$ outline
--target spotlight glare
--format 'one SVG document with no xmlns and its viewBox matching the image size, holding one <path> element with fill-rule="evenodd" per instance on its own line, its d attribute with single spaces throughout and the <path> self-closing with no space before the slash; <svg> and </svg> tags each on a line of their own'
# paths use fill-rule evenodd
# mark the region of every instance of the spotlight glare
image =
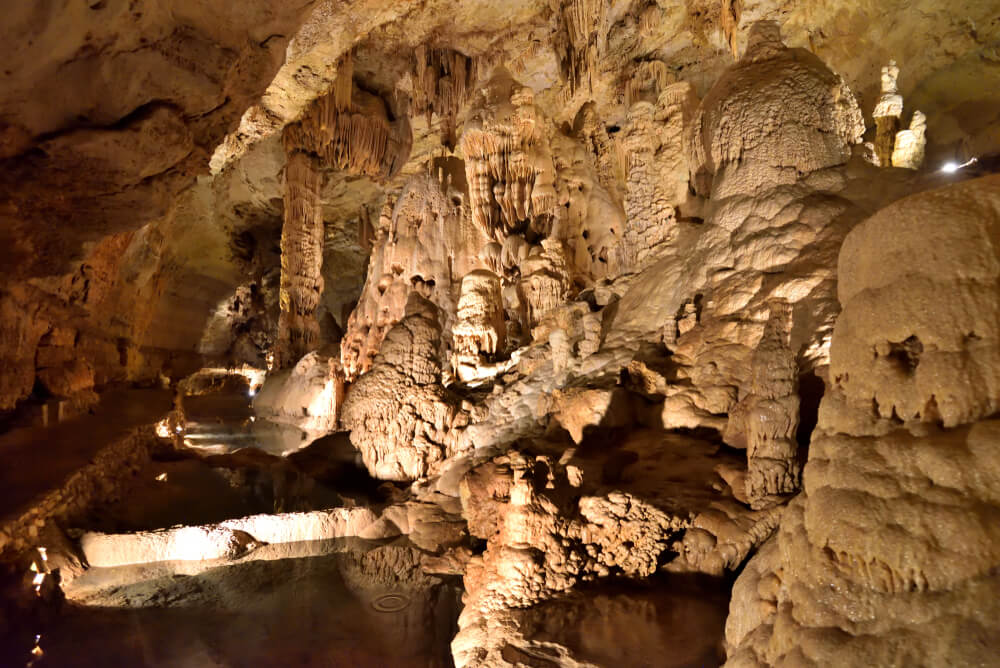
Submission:
<svg viewBox="0 0 1000 668">
<path fill-rule="evenodd" d="M 959 170 L 979 162 L 977 157 L 973 157 L 961 164 L 958 164 L 952 161 L 943 164 L 939 171 L 946 173 L 954 173 Z"/>
</svg>

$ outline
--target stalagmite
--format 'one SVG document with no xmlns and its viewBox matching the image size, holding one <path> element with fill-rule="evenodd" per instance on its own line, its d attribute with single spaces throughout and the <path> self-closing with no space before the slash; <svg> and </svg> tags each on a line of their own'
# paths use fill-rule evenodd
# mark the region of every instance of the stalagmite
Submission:
<svg viewBox="0 0 1000 668">
<path fill-rule="evenodd" d="M 370 259 L 367 278 L 357 306 L 350 315 L 341 348 L 344 369 L 348 379 L 353 379 L 370 368 L 387 331 L 402 318 L 409 295 L 415 292 L 429 299 L 440 308 L 442 329 L 448 334 L 441 343 L 443 355 L 450 349 L 450 334 L 456 315 L 456 303 L 462 279 L 467 274 L 488 267 L 480 255 L 489 240 L 482 229 L 472 223 L 462 161 L 454 159 L 436 162 L 435 174 L 410 178 L 397 201 L 387 199 L 382 209 Z M 440 359 L 447 365 L 448 355 Z"/>
<path fill-rule="evenodd" d="M 438 360 L 441 331 L 437 307 L 419 294 L 413 292 L 407 300 L 404 317 L 388 331 L 370 370 L 351 385 L 342 408 L 341 422 L 350 432 L 351 441 L 361 453 L 365 464 L 374 477 L 384 480 L 414 480 L 432 474 L 446 458 L 455 454 L 456 429 L 468 423 L 468 417 L 441 384 L 441 368 Z"/>
<path fill-rule="evenodd" d="M 792 328 L 790 307 L 784 303 L 774 303 L 760 342 L 751 357 L 751 375 L 749 392 L 733 410 L 724 436 L 729 444 L 747 449 L 748 467 L 746 494 L 752 507 L 758 509 L 773 506 L 798 490 L 800 465 L 797 459 L 798 446 L 795 440 L 799 411 L 798 384 L 798 371 L 794 353 L 788 347 L 788 337 Z"/>
<path fill-rule="evenodd" d="M 921 111 L 915 111 L 908 129 L 898 132 L 895 137 L 895 144 L 892 156 L 892 166 L 910 169 L 919 169 L 923 163 L 926 143 L 926 117 Z"/>
<path fill-rule="evenodd" d="M 873 112 L 876 123 L 875 155 L 877 159 L 877 165 L 885 167 L 893 165 L 893 151 L 903 109 L 903 98 L 898 92 L 898 82 L 899 68 L 894 61 L 890 61 L 888 65 L 881 68 L 881 95 Z"/>
<path fill-rule="evenodd" d="M 567 297 L 571 285 L 564 251 L 561 242 L 555 239 L 544 239 L 540 247 L 521 263 L 523 277 L 519 288 L 526 301 L 529 326 L 534 328 L 549 311 L 562 303 Z"/>
<path fill-rule="evenodd" d="M 1000 377 L 998 281 L 1000 277 L 1000 177 L 990 176 L 907 197 L 877 212 L 853 230 L 840 250 L 838 294 L 844 309 L 834 331 L 831 352 L 831 386 L 824 397 L 803 478 L 803 491 L 786 509 L 776 536 L 752 558 L 734 588 L 726 634 L 730 666 L 777 665 L 794 656 L 813 665 L 911 664 L 916 665 L 979 665 L 992 663 L 1000 648 L 997 597 L 1000 561 L 1000 500 L 997 495 Z"/>
</svg>

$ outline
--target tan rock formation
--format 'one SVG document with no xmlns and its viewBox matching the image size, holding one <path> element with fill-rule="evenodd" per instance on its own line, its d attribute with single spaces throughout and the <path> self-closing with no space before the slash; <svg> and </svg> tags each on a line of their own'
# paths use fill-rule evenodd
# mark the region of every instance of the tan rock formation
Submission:
<svg viewBox="0 0 1000 668">
<path fill-rule="evenodd" d="M 415 51 L 415 68 L 413 74 L 413 99 L 411 111 L 415 115 L 427 115 L 427 124 L 431 125 L 433 115 L 440 117 L 442 143 L 453 148 L 456 144 L 456 119 L 461 109 L 471 98 L 479 78 L 478 61 L 452 49 L 430 49 L 425 45 L 419 45 Z"/>
<path fill-rule="evenodd" d="M 414 480 L 434 472 L 442 461 L 455 454 L 455 428 L 468 423 L 468 417 L 442 386 L 439 353 L 441 333 L 437 306 L 414 292 L 408 299 L 404 317 L 388 331 L 371 368 L 351 385 L 343 405 L 341 422 L 351 433 L 351 441 L 361 453 L 365 464 L 374 477 L 385 480 Z"/>
<path fill-rule="evenodd" d="M 660 261 L 636 281 L 621 300 L 609 339 L 637 336 L 664 341 L 678 367 L 666 391 L 661 422 L 668 428 L 710 427 L 721 431 L 738 398 L 738 388 L 750 385 L 752 354 L 763 334 L 770 299 L 785 300 L 810 323 L 793 331 L 789 348 L 809 351 L 808 365 L 822 365 L 836 309 L 833 255 L 858 215 L 838 194 L 848 182 L 842 167 L 863 132 L 861 113 L 843 82 L 810 54 L 783 46 L 773 24 L 755 26 L 745 56 L 711 88 L 699 108 L 687 137 L 692 186 L 710 200 L 704 211 L 704 225 L 679 224 L 677 239 Z M 793 96 L 785 89 L 789 81 L 795 81 Z"/>
<path fill-rule="evenodd" d="M 289 153 L 285 176 L 286 186 L 284 223 L 282 227 L 281 260 L 280 315 L 274 353 L 274 364 L 278 369 L 294 366 L 302 356 L 319 346 L 319 325 L 314 314 L 320 302 L 323 286 L 322 274 L 324 225 L 319 197 L 323 178 L 316 158 L 302 151 L 294 149 Z"/>
<path fill-rule="evenodd" d="M 477 525 L 476 531 L 488 535 L 487 552 L 471 560 L 465 573 L 466 601 L 452 649 L 458 667 L 496 665 L 508 637 L 504 627 L 510 609 L 526 607 L 566 591 L 579 582 L 615 574 L 644 578 L 655 572 L 662 554 L 669 549 L 670 540 L 687 524 L 626 493 L 613 492 L 603 496 L 577 496 L 572 492 L 580 483 L 579 474 L 545 457 L 530 458 L 514 451 L 490 464 L 490 474 L 506 478 L 499 483 L 479 475 L 476 483 L 463 483 L 463 506 L 474 508 L 495 505 L 498 493 L 506 495 L 496 524 Z"/>
<path fill-rule="evenodd" d="M 910 169 L 919 169 L 922 165 L 924 159 L 926 140 L 926 117 L 921 111 L 915 111 L 908 129 L 900 131 L 895 135 L 895 143 L 892 155 L 892 166 Z"/>
<path fill-rule="evenodd" d="M 664 244 L 670 243 L 677 236 L 676 220 L 683 215 L 679 210 L 689 203 L 689 169 L 683 140 L 699 103 L 692 86 L 685 81 L 667 85 L 659 95 L 655 104 L 643 101 L 630 106 L 626 123 L 617 142 L 626 183 L 624 205 L 627 222 L 617 249 L 617 265 L 623 273 L 637 272 L 647 267 L 655 261 Z"/>
<path fill-rule="evenodd" d="M 997 386 L 997 250 L 1000 239 L 1000 178 L 988 177 L 906 198 L 868 219 L 847 238 L 839 260 L 841 313 L 830 350 L 833 387 L 824 399 L 804 476 L 804 492 L 789 505 L 773 547 L 760 551 L 736 584 L 727 631 L 731 665 L 775 665 L 791 659 L 825 664 L 856 665 L 896 661 L 925 665 L 948 663 L 968 665 L 991 661 L 996 652 L 996 569 L 1000 560 L 995 475 L 998 457 L 988 445 L 996 432 Z"/>
<path fill-rule="evenodd" d="M 64 633 L 45 633 L 46 660 L 60 664 L 59 643 L 105 664 L 90 628 L 124 619 L 111 609 L 91 616 L 83 605 L 132 606 L 127 622 L 149 620 L 163 645 L 211 649 L 183 663 L 242 662 L 231 646 L 267 647 L 255 661 L 445 666 L 448 639 L 458 666 L 714 665 L 731 573 L 738 573 L 727 631 L 731 665 L 984 665 L 998 653 L 998 414 L 1000 410 L 999 185 L 996 177 L 962 181 L 996 169 L 1000 80 L 991 50 L 1000 36 L 991 1 L 718 0 L 607 2 L 600 0 L 320 0 L 283 6 L 260 0 L 218 10 L 199 0 L 89 0 L 11 8 L 0 34 L 0 322 L 0 449 L 6 497 L 30 496 L 32 478 L 55 471 L 68 482 L 0 526 L 0 553 L 52 545 L 74 582 Z M 163 384 L 181 377 L 172 413 L 153 417 L 160 440 L 133 438 L 87 452 L 50 443 L 95 418 L 37 433 L 20 425 L 71 418 L 112 384 Z M 311 627 L 260 636 L 255 595 L 294 625 L 296 605 L 355 606 L 363 633 L 346 623 L 328 641 L 351 647 L 322 657 Z M 214 620 L 226 642 L 175 640 L 174 620 Z M 28 655 L 7 659 L 8 614 L 0 608 L 0 664 L 25 665 Z M 54 579 L 32 592 L 26 577 L 28 609 L 58 593 Z M 52 518 L 82 539 L 93 569 L 80 560 Z M 713 583 L 695 605 L 670 596 L 706 580 Z M 947 174 L 919 169 L 925 157 L 966 163 Z M 404 652 L 354 652 L 367 634 Z M 854 93 L 875 111 L 870 145 Z M 27 613 L 13 633 L 30 639 L 39 631 Z M 918 112 L 901 128 L 903 94 Z M 120 494 L 127 512 L 94 504 Z M 461 618 L 455 594 L 459 577 L 466 587 Z M 374 546 L 342 538 L 404 539 Z M 688 624 L 708 608 L 711 625 Z"/>
<path fill-rule="evenodd" d="M 515 82 L 507 71 L 499 69 L 482 89 L 472 109 L 468 112 L 460 144 L 464 158 L 473 220 L 490 238 L 502 244 L 508 234 L 522 231 L 530 224 L 544 232 L 555 207 L 552 159 L 539 113 L 534 104 L 532 90 Z"/>
<path fill-rule="evenodd" d="M 797 459 L 798 444 L 795 439 L 799 413 L 798 382 L 798 371 L 794 353 L 788 347 L 787 339 L 792 327 L 790 320 L 791 311 L 786 304 L 774 304 L 760 341 L 751 358 L 751 376 L 749 392 L 733 409 L 724 437 L 731 446 L 746 447 L 748 459 L 748 476 L 746 482 L 746 495 L 751 506 L 756 509 L 772 506 L 798 491 L 801 466 Z"/>
<path fill-rule="evenodd" d="M 710 186 L 713 199 L 721 199 L 738 192 L 753 193 L 760 188 L 795 182 L 800 175 L 845 163 L 850 155 L 850 146 L 858 142 L 864 130 L 862 115 L 847 84 L 820 61 L 805 51 L 788 48 L 782 43 L 778 24 L 763 20 L 752 26 L 746 51 L 739 62 L 713 86 L 696 115 L 689 145 L 693 185 L 698 192 L 708 193 Z M 708 174 L 715 174 L 714 182 L 709 180 Z"/>
<path fill-rule="evenodd" d="M 317 99 L 299 122 L 288 126 L 284 133 L 285 144 L 315 154 L 323 165 L 378 179 L 385 179 L 396 175 L 408 159 L 412 145 L 412 135 L 407 115 L 393 121 L 385 103 L 382 99 L 357 87 L 354 81 L 352 60 L 349 53 L 341 64 L 332 92 Z"/>
<path fill-rule="evenodd" d="M 487 268 L 479 254 L 489 239 L 470 219 L 467 193 L 464 184 L 464 170 L 460 161 L 448 160 L 439 163 L 436 174 L 411 178 L 395 203 L 387 202 L 380 218 L 366 280 L 358 305 L 350 316 L 341 349 L 344 370 L 350 380 L 369 369 L 387 331 L 402 318 L 409 296 L 416 291 L 439 306 L 443 331 L 450 333 L 454 321 L 462 278 L 472 272 Z M 443 341 L 441 361 L 450 359 L 444 353 L 450 342 Z"/>
<path fill-rule="evenodd" d="M 338 357 L 331 357 L 312 352 L 303 356 L 292 368 L 271 373 L 254 397 L 253 404 L 254 411 L 257 416 L 271 421 L 294 425 L 311 436 L 309 441 L 337 430 L 339 412 L 345 396 L 344 377 Z M 302 446 L 308 445 L 308 441 L 304 440 Z"/>
<path fill-rule="evenodd" d="M 881 94 L 873 112 L 873 117 L 876 123 L 875 156 L 877 160 L 876 165 L 888 167 L 893 164 L 893 153 L 903 109 L 903 98 L 898 92 L 898 82 L 899 68 L 893 60 L 886 66 L 882 67 L 881 74 Z"/>
<path fill-rule="evenodd" d="M 520 265 L 522 276 L 520 284 L 520 291 L 524 298 L 526 323 L 530 327 L 536 326 L 549 311 L 563 303 L 569 296 L 571 285 L 569 271 L 562 243 L 556 239 L 548 238 L 543 240 L 540 247 L 534 248 L 532 252 Z"/>
<path fill-rule="evenodd" d="M 457 321 L 452 330 L 452 367 L 458 378 L 464 382 L 480 380 L 491 371 L 482 367 L 499 352 L 503 352 L 506 342 L 506 328 L 500 280 L 496 274 L 485 270 L 477 270 L 466 275 L 461 281 L 461 292 L 457 306 Z"/>
</svg>

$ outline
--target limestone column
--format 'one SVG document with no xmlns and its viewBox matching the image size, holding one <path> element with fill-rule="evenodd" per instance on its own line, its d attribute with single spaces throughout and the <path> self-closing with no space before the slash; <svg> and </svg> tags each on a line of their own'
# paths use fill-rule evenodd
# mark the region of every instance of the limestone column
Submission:
<svg viewBox="0 0 1000 668">
<path fill-rule="evenodd" d="M 324 227 L 320 196 L 322 177 L 318 160 L 310 154 L 289 147 L 285 175 L 284 214 L 281 242 L 280 313 L 274 363 L 276 368 L 291 367 L 305 354 L 315 349 L 319 340 L 319 324 L 314 316 L 324 288 L 322 274 Z"/>
<path fill-rule="evenodd" d="M 899 131 L 903 105 L 902 96 L 898 94 L 897 80 L 899 72 L 899 68 L 893 60 L 889 64 L 881 69 L 881 94 L 873 113 L 876 124 L 875 154 L 878 160 L 879 166 L 888 167 L 892 165 L 893 150 L 897 132 Z"/>
</svg>

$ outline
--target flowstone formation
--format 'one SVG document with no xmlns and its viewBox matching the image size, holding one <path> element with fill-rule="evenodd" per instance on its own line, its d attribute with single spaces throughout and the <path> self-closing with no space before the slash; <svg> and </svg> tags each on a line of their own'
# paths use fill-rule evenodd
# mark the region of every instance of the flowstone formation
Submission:
<svg viewBox="0 0 1000 668">
<path fill-rule="evenodd" d="M 374 477 L 386 480 L 414 480 L 436 472 L 444 460 L 455 453 L 456 430 L 468 423 L 468 416 L 441 384 L 441 367 L 439 362 L 441 330 L 437 307 L 417 293 L 412 293 L 407 301 L 403 318 L 387 332 L 370 370 L 353 383 L 342 408 L 341 422 L 351 433 L 351 441 L 361 453 L 365 464 Z"/>
<path fill-rule="evenodd" d="M 485 270 L 489 267 L 481 255 L 489 240 L 483 230 L 470 220 L 468 195 L 462 161 L 450 159 L 431 166 L 432 174 L 411 178 L 395 201 L 386 201 L 379 218 L 366 280 L 358 305 L 350 316 L 341 346 L 343 365 L 348 378 L 352 379 L 369 370 L 387 332 L 402 319 L 410 294 L 421 294 L 440 308 L 442 330 L 448 333 L 453 323 L 463 278 L 472 272 Z"/>
<path fill-rule="evenodd" d="M 840 254 L 838 294 L 844 310 L 836 325 L 831 350 L 831 387 L 824 398 L 804 477 L 804 491 L 787 508 L 776 537 L 752 559 L 736 584 L 727 631 L 730 666 L 778 665 L 791 661 L 830 666 L 892 663 L 977 665 L 991 662 L 997 653 L 997 567 L 1000 562 L 997 485 L 996 413 L 1000 400 L 997 331 L 1000 230 L 1000 178 L 992 176 L 915 195 L 887 207 L 851 231 Z"/>
</svg>

